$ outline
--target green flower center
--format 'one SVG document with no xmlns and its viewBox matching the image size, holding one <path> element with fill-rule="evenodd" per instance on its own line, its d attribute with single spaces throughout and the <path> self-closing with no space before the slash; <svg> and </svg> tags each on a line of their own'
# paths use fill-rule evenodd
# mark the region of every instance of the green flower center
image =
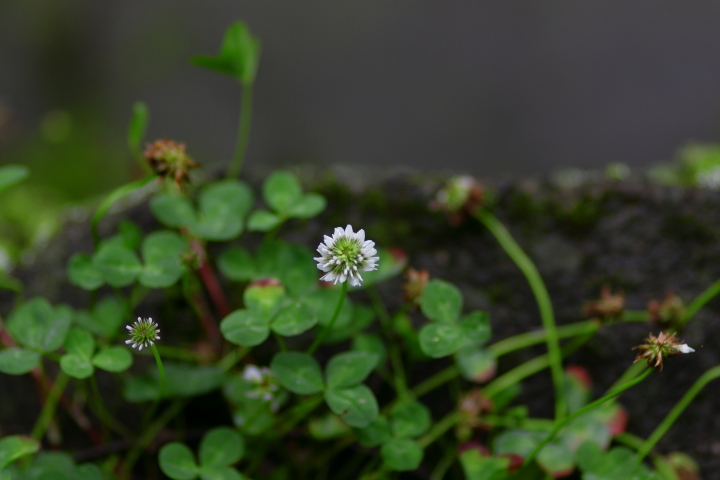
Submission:
<svg viewBox="0 0 720 480">
<path fill-rule="evenodd" d="M 333 269 L 338 272 L 343 270 L 347 267 L 351 268 L 359 263 L 359 261 L 362 257 L 360 244 L 357 240 L 346 237 L 341 237 L 336 242 L 332 249 L 332 255 L 334 259 L 339 260 L 339 263 L 336 263 Z"/>
</svg>

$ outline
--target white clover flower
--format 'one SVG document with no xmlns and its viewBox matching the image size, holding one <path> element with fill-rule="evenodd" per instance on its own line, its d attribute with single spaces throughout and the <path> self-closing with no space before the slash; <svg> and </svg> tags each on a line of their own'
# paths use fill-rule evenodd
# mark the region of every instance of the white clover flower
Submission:
<svg viewBox="0 0 720 480">
<path fill-rule="evenodd" d="M 274 395 L 279 387 L 276 379 L 272 371 L 266 367 L 259 368 L 254 365 L 247 365 L 242 374 L 242 378 L 253 385 L 252 389 L 245 393 L 248 398 L 261 398 L 265 401 L 270 401 L 274 399 Z"/>
<path fill-rule="evenodd" d="M 127 325 L 126 327 L 132 339 L 125 341 L 126 344 L 132 344 L 132 348 L 137 348 L 141 351 L 143 347 L 148 347 L 154 344 L 155 340 L 159 340 L 160 338 L 159 334 L 160 330 L 157 323 L 153 322 L 152 318 L 142 319 L 139 316 L 137 320 L 133 325 Z"/>
<path fill-rule="evenodd" d="M 263 379 L 263 371 L 255 365 L 247 365 L 244 370 L 242 376 L 246 381 L 257 383 L 261 383 Z"/>
<path fill-rule="evenodd" d="M 358 286 L 362 283 L 361 271 L 369 271 L 376 270 L 379 257 L 372 256 L 378 253 L 374 247 L 375 243 L 369 240 L 365 240 L 365 233 L 362 228 L 354 234 L 351 224 L 344 229 L 336 227 L 332 237 L 324 236 L 324 243 L 320 244 L 317 250 L 322 256 L 313 258 L 318 262 L 317 268 L 327 273 L 320 280 L 336 283 L 342 283 L 349 279 L 350 286 Z"/>
</svg>

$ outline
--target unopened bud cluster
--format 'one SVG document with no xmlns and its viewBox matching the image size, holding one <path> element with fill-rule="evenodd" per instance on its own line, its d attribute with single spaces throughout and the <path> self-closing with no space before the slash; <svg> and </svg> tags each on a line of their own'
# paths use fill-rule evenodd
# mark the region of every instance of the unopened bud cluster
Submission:
<svg viewBox="0 0 720 480">
<path fill-rule="evenodd" d="M 190 158 L 186 152 L 186 148 L 185 144 L 166 139 L 162 139 L 147 145 L 144 154 L 154 173 L 164 178 L 172 178 L 179 186 L 190 181 L 189 174 L 189 169 L 196 168 L 200 165 Z"/>
<path fill-rule="evenodd" d="M 447 213 L 451 224 L 458 225 L 464 221 L 468 213 L 472 214 L 483 204 L 485 195 L 484 190 L 480 183 L 473 178 L 465 175 L 451 178 L 443 189 L 438 192 L 430 207 L 435 210 L 440 210 Z"/>
<path fill-rule="evenodd" d="M 419 304 L 423 291 L 429 280 L 430 276 L 428 270 L 417 270 L 413 268 L 409 268 L 405 274 L 406 281 L 403 285 L 403 299 L 407 302 L 415 305 Z"/>
</svg>

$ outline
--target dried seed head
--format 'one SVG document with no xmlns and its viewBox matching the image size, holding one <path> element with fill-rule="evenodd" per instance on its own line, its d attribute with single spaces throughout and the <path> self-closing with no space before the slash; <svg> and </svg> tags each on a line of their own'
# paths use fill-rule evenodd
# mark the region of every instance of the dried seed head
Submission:
<svg viewBox="0 0 720 480">
<path fill-rule="evenodd" d="M 656 338 L 651 332 L 645 341 L 647 343 L 632 348 L 640 351 L 635 360 L 636 362 L 642 359 L 646 359 L 649 366 L 654 367 L 662 371 L 663 367 L 663 358 L 670 357 L 682 353 L 690 353 L 695 351 L 686 344 L 681 344 L 674 333 L 665 332 L 661 332 Z"/>
<path fill-rule="evenodd" d="M 662 301 L 653 300 L 648 303 L 647 309 L 650 320 L 651 321 L 663 328 L 681 331 L 684 326 L 684 319 L 686 308 L 681 298 L 674 294 L 668 293 Z"/>
<path fill-rule="evenodd" d="M 609 285 L 604 285 L 601 290 L 600 296 L 599 300 L 587 302 L 583 305 L 582 311 L 582 315 L 586 317 L 595 317 L 601 320 L 605 320 L 617 317 L 623 314 L 624 306 L 624 294 L 621 290 L 612 295 Z"/>
</svg>

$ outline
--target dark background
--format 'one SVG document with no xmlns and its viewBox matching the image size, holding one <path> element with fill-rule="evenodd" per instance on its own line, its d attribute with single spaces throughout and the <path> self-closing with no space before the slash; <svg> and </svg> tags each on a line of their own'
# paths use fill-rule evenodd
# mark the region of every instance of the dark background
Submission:
<svg viewBox="0 0 720 480">
<path fill-rule="evenodd" d="M 378 167 L 407 166 L 422 170 L 472 174 L 492 178 L 540 176 L 563 167 L 601 168 L 610 162 L 624 162 L 635 168 L 673 159 L 675 150 L 691 141 L 716 141 L 720 117 L 720 3 L 713 1 L 590 1 L 500 2 L 411 0 L 344 2 L 305 0 L 224 1 L 152 0 L 118 2 L 37 0 L 27 2 L 0 0 L 0 103 L 3 109 L 0 162 L 29 162 L 36 182 L 51 185 L 70 199 L 79 199 L 122 183 L 133 175 L 133 163 L 123 143 L 133 101 L 143 100 L 151 107 L 149 140 L 164 136 L 187 142 L 190 154 L 205 165 L 227 161 L 235 145 L 240 89 L 231 79 L 188 65 L 192 55 L 217 53 L 226 27 L 241 18 L 264 43 L 255 90 L 255 115 L 247 163 L 249 169 L 306 163 Z M 41 127 L 49 112 L 65 112 L 66 137 L 50 142 Z M 75 151 L 61 144 L 76 142 Z"/>
</svg>

